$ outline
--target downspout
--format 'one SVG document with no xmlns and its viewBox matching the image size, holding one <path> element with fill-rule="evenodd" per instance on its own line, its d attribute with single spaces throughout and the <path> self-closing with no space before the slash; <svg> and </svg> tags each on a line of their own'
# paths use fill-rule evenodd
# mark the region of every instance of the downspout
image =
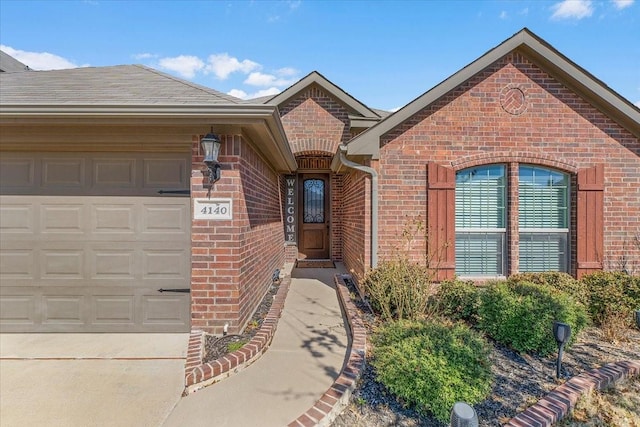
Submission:
<svg viewBox="0 0 640 427">
<path fill-rule="evenodd" d="M 378 174 L 373 168 L 356 163 L 347 159 L 345 155 L 347 147 L 340 144 L 338 152 L 341 163 L 350 168 L 364 172 L 371 175 L 371 268 L 376 268 L 378 260 L 377 250 L 378 244 Z"/>
</svg>

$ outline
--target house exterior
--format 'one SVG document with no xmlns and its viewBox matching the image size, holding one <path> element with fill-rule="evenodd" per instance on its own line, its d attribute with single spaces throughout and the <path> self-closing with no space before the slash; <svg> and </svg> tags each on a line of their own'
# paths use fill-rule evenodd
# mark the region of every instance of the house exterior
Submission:
<svg viewBox="0 0 640 427">
<path fill-rule="evenodd" d="M 524 29 L 394 114 L 369 108 L 315 71 L 273 98 L 243 101 L 141 66 L 119 66 L 42 72 L 26 71 L 0 73 L 0 197 L 1 243 L 0 328 L 6 332 L 118 332 L 203 330 L 214 333 L 241 331 L 267 290 L 277 269 L 301 259 L 328 259 L 343 262 L 356 278 L 403 246 L 403 230 L 414 221 L 423 221 L 427 232 L 418 235 L 407 252 L 414 260 L 428 259 L 442 280 L 456 275 L 481 280 L 527 271 L 561 270 L 578 277 L 602 269 L 640 269 L 640 249 L 633 241 L 640 233 L 640 110 L 528 30 Z M 207 190 L 200 139 L 212 132 L 220 139 L 221 178 Z"/>
</svg>

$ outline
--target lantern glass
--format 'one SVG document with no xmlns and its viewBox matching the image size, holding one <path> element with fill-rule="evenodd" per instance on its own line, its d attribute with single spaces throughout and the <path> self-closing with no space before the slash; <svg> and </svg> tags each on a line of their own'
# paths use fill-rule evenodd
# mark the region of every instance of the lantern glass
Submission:
<svg viewBox="0 0 640 427">
<path fill-rule="evenodd" d="M 211 134 L 207 134 L 201 141 L 201 145 L 204 153 L 204 162 L 207 163 L 216 162 L 218 158 L 221 144 L 219 138 L 215 135 Z"/>
</svg>

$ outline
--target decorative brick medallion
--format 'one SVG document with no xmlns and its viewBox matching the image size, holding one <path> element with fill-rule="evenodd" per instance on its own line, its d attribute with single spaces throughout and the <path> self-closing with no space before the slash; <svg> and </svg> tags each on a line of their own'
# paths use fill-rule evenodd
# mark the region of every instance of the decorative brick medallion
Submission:
<svg viewBox="0 0 640 427">
<path fill-rule="evenodd" d="M 500 103 L 503 109 L 508 113 L 514 115 L 519 115 L 525 112 L 527 108 L 526 96 L 523 90 L 519 87 L 511 85 L 507 85 L 501 92 L 500 97 Z"/>
</svg>

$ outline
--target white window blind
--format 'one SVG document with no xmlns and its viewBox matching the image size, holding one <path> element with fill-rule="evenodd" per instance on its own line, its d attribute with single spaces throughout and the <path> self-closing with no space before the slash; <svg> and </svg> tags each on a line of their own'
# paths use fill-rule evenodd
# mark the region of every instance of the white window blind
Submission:
<svg viewBox="0 0 640 427">
<path fill-rule="evenodd" d="M 504 165 L 488 165 L 466 169 L 456 173 L 456 201 L 455 212 L 456 234 L 456 274 L 463 276 L 496 276 L 503 275 L 504 270 L 506 207 L 506 182 Z"/>
<path fill-rule="evenodd" d="M 558 271 L 568 271 L 569 188 L 569 176 L 561 172 L 545 168 L 528 165 L 519 165 L 519 247 L 520 271 L 525 272 Z"/>
</svg>

